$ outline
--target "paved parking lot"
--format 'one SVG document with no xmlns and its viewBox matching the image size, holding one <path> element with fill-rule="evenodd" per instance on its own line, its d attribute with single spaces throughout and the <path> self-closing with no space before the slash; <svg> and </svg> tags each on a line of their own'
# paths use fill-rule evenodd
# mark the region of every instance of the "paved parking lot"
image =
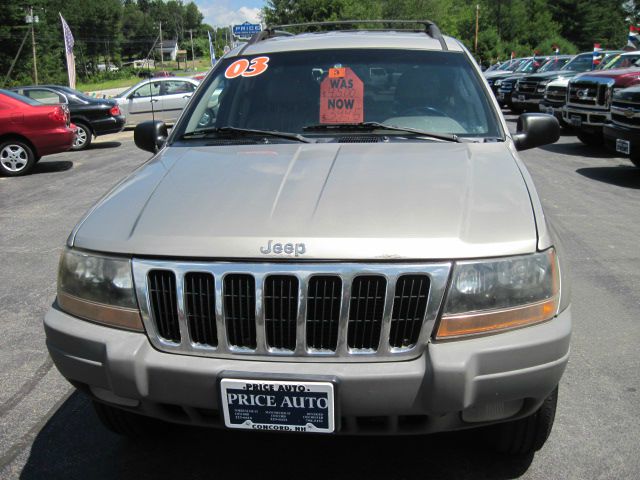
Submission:
<svg viewBox="0 0 640 480">
<path fill-rule="evenodd" d="M 508 459 L 484 452 L 473 434 L 453 434 L 419 438 L 345 438 L 255 435 L 177 428 L 151 441 L 131 442 L 104 431 L 84 397 L 74 392 L 53 367 L 45 349 L 42 317 L 55 296 L 57 258 L 70 230 L 87 208 L 124 176 L 142 164 L 149 155 L 135 148 L 130 131 L 117 135 L 98 139 L 88 152 L 60 154 L 42 159 L 32 174 L 18 179 L 0 178 L 0 245 L 4 248 L 0 270 L 1 325 L 0 360 L 0 478 L 48 479 L 169 478 L 350 478 L 420 479 L 435 478 L 539 479 L 572 478 L 640 478 L 640 354 L 640 324 L 638 312 L 640 308 L 640 172 L 627 161 L 581 145 L 574 136 L 564 135 L 557 144 L 523 153 L 523 157 L 536 182 L 544 206 L 563 235 L 573 274 L 573 314 L 575 322 L 571 361 L 561 386 L 556 424 L 546 447 L 533 458 Z"/>
</svg>

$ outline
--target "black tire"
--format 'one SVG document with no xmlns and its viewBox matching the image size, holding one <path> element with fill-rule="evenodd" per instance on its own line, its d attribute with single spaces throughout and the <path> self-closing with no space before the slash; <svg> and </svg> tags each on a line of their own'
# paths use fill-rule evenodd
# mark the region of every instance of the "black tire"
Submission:
<svg viewBox="0 0 640 480">
<path fill-rule="evenodd" d="M 70 150 L 76 151 L 80 151 L 88 148 L 91 143 L 93 134 L 91 128 L 82 122 L 75 123 L 77 130 L 76 138 Z"/>
<path fill-rule="evenodd" d="M 92 404 L 98 418 L 104 427 L 116 434 L 132 438 L 148 437 L 158 433 L 168 426 L 164 422 L 140 415 L 92 400 Z"/>
<path fill-rule="evenodd" d="M 533 415 L 514 421 L 504 423 L 491 427 L 487 431 L 489 441 L 499 453 L 514 455 L 530 455 L 541 449 L 551 433 L 557 405 L 558 387 L 546 398 L 542 405 Z"/>
<path fill-rule="evenodd" d="M 575 134 L 579 140 L 586 145 L 595 147 L 602 146 L 604 142 L 603 135 L 595 133 L 589 133 L 582 131 L 580 131 Z"/>
<path fill-rule="evenodd" d="M 5 176 L 14 177 L 27 174 L 33 167 L 36 162 L 35 154 L 31 146 L 19 139 L 5 139 L 0 145 L 0 172 Z"/>
</svg>

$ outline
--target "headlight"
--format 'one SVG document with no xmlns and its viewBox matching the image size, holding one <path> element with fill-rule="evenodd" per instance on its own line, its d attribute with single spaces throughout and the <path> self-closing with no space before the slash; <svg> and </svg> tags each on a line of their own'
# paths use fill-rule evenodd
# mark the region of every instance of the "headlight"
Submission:
<svg viewBox="0 0 640 480">
<path fill-rule="evenodd" d="M 501 85 L 502 84 L 502 80 L 499 79 L 495 81 L 495 86 L 497 87 Z"/>
<path fill-rule="evenodd" d="M 61 309 L 70 314 L 92 321 L 116 327 L 139 331 L 144 331 L 135 295 L 130 260 L 122 258 L 85 253 L 69 249 L 65 249 L 62 254 L 59 267 L 57 301 Z"/>
<path fill-rule="evenodd" d="M 437 339 L 448 339 L 497 332 L 522 327 L 552 319 L 557 313 L 559 302 L 559 269 L 554 249 L 550 249 L 545 252 L 493 260 L 456 262 L 445 305 L 436 335 Z"/>
<path fill-rule="evenodd" d="M 538 93 L 544 93 L 547 85 L 548 85 L 549 81 L 547 79 L 546 81 L 542 81 L 538 84 L 538 88 L 537 89 Z"/>
</svg>

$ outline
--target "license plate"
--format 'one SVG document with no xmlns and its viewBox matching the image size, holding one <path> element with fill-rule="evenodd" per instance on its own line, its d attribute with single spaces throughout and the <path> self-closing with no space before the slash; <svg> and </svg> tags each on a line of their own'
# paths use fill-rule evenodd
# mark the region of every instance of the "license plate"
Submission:
<svg viewBox="0 0 640 480">
<path fill-rule="evenodd" d="M 579 127 L 581 126 L 582 118 L 578 115 L 571 115 L 569 119 L 569 122 L 572 126 Z"/>
<path fill-rule="evenodd" d="M 525 95 L 518 95 L 518 99 L 520 102 L 524 102 L 525 100 Z"/>
<path fill-rule="evenodd" d="M 225 424 L 227 428 L 287 432 L 331 433 L 335 431 L 334 412 L 334 385 L 328 382 L 274 381 L 235 379 L 226 378 L 221 380 L 222 404 Z"/>
<path fill-rule="evenodd" d="M 505 96 L 504 93 L 500 93 L 499 92 L 498 97 L 500 100 L 504 100 Z"/>
<path fill-rule="evenodd" d="M 544 114 L 545 113 L 550 114 L 550 115 L 554 115 L 554 109 L 553 107 L 545 106 L 547 107 L 543 106 L 541 108 Z"/>
<path fill-rule="evenodd" d="M 616 151 L 620 153 L 622 153 L 628 155 L 630 154 L 630 142 L 626 140 L 620 139 L 616 139 Z"/>
</svg>

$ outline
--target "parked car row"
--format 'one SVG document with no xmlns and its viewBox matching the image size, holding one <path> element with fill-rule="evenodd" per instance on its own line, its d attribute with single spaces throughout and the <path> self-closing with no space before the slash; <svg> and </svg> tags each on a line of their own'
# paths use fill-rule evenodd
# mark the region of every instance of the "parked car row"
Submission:
<svg viewBox="0 0 640 480">
<path fill-rule="evenodd" d="M 485 76 L 500 105 L 517 114 L 527 111 L 538 111 L 556 116 L 563 128 L 573 130 L 580 141 L 591 146 L 605 145 L 619 154 L 629 157 L 634 164 L 640 167 L 640 51 L 625 52 L 615 51 L 599 51 L 600 63 L 595 65 L 593 52 L 584 53 L 571 57 L 562 56 L 548 58 L 538 67 L 533 66 L 533 57 L 513 60 L 504 66 L 485 72 Z"/>
<path fill-rule="evenodd" d="M 0 91 L 0 173 L 9 176 L 25 175 L 42 156 L 69 150 L 83 150 L 89 147 L 94 137 L 117 133 L 127 126 L 133 126 L 142 121 L 154 118 L 169 123 L 175 122 L 200 82 L 191 78 L 164 77 L 144 80 L 112 99 L 101 99 L 92 97 L 65 86 L 52 85 L 24 86 Z"/>
</svg>

